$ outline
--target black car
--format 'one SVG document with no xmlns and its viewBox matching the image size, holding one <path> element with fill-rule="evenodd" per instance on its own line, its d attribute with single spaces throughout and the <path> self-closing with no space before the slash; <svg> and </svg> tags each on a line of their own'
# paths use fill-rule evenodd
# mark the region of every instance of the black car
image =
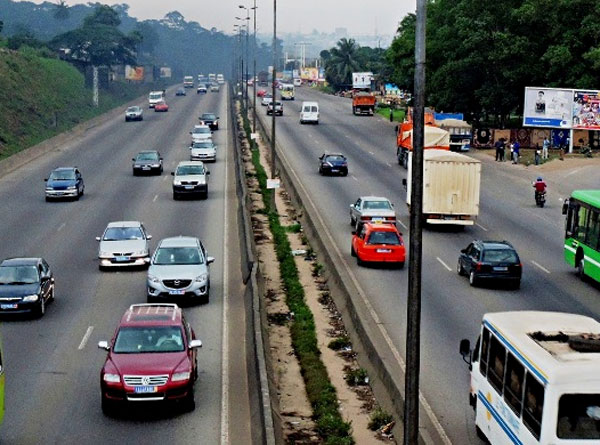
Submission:
<svg viewBox="0 0 600 445">
<path fill-rule="evenodd" d="M 137 154 L 136 158 L 132 158 L 133 163 L 132 167 L 134 176 L 141 174 L 156 174 L 160 175 L 163 171 L 163 159 L 158 151 L 152 150 L 144 151 Z"/>
<path fill-rule="evenodd" d="M 42 317 L 45 313 L 47 303 L 54 300 L 54 278 L 50 267 L 43 258 L 12 258 L 3 260 L 0 264 L 0 313 L 32 313 Z"/>
<path fill-rule="evenodd" d="M 319 157 L 319 170 L 318 170 L 321 175 L 330 174 L 339 174 L 343 176 L 348 176 L 348 167 L 347 158 L 342 154 L 329 154 L 325 153 Z"/>
<path fill-rule="evenodd" d="M 206 125 L 208 125 L 211 130 L 218 130 L 219 126 L 219 117 L 217 116 L 213 113 L 204 113 L 198 118 Z"/>
<path fill-rule="evenodd" d="M 176 92 L 176 96 L 186 96 L 186 92 L 185 88 L 179 87 Z"/>
<path fill-rule="evenodd" d="M 474 286 L 484 280 L 496 280 L 510 283 L 515 289 L 519 288 L 522 274 L 522 264 L 516 251 L 511 244 L 506 241 L 487 241 L 475 240 L 466 248 L 462 250 L 457 263 L 457 271 L 459 275 L 465 275 L 469 277 L 470 286 Z"/>
<path fill-rule="evenodd" d="M 45 191 L 45 198 L 47 202 L 53 199 L 59 199 L 66 198 L 78 200 L 84 193 L 85 188 L 83 178 L 81 173 L 77 167 L 60 167 L 53 170 L 49 176 L 43 180 L 46 182 Z"/>
</svg>

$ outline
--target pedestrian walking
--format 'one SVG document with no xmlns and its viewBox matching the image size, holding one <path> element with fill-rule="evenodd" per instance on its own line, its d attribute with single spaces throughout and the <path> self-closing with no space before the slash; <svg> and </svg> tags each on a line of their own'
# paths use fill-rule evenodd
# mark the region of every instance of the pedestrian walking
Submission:
<svg viewBox="0 0 600 445">
<path fill-rule="evenodd" d="M 535 165 L 539 165 L 541 160 L 539 143 L 536 143 L 535 150 Z"/>
<path fill-rule="evenodd" d="M 505 153 L 506 147 L 505 140 L 506 139 L 502 138 L 500 140 L 501 145 L 500 146 L 500 161 L 503 162 L 505 161 Z"/>
<path fill-rule="evenodd" d="M 518 141 L 516 139 L 513 144 L 511 149 L 512 151 L 513 160 L 513 164 L 518 164 L 518 162 L 520 154 L 520 145 Z"/>
<path fill-rule="evenodd" d="M 496 161 L 501 161 L 501 156 L 502 144 L 501 140 L 497 140 L 494 145 L 496 150 L 495 162 Z"/>
<path fill-rule="evenodd" d="M 545 137 L 543 141 L 542 148 L 542 158 L 543 160 L 547 160 L 548 158 L 548 151 L 550 144 L 548 137 Z"/>
</svg>

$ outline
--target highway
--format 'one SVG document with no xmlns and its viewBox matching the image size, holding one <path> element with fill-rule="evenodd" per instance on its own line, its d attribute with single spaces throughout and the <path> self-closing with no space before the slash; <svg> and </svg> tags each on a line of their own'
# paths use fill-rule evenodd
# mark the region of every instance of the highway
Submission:
<svg viewBox="0 0 600 445">
<path fill-rule="evenodd" d="M 6 371 L 6 414 L 1 434 L 2 443 L 19 444 L 55 443 L 67 444 L 138 443 L 244 443 L 250 431 L 250 411 L 246 378 L 244 341 L 237 341 L 244 324 L 237 230 L 233 156 L 230 143 L 226 87 L 221 92 L 198 96 L 190 89 L 186 97 L 175 97 L 173 88 L 167 94 L 169 113 L 154 113 L 143 100 L 144 121 L 124 123 L 124 114 L 87 131 L 85 135 L 7 175 L 0 179 L 0 223 L 3 235 L 0 247 L 0 258 L 19 256 L 43 256 L 52 267 L 56 280 L 56 300 L 41 319 L 3 317 L 1 329 Z M 217 258 L 211 267 L 211 299 L 208 305 L 184 307 L 185 315 L 204 345 L 198 352 L 200 374 L 196 386 L 196 411 L 184 414 L 173 410 L 134 408 L 118 418 L 104 417 L 100 405 L 100 371 L 107 353 L 97 348 L 98 340 L 110 340 L 121 317 L 130 304 L 146 302 L 146 270 L 99 272 L 95 236 L 100 236 L 109 221 L 142 220 L 152 237 L 152 251 L 161 238 L 179 235 L 199 236 L 210 255 Z M 189 133 L 201 112 L 214 112 L 221 117 L 220 128 L 213 136 L 218 148 L 218 162 L 207 165 L 211 173 L 208 199 L 173 201 L 170 173 L 179 161 L 189 160 Z M 55 166 L 74 166 L 81 170 L 85 183 L 85 195 L 77 202 L 44 202 L 44 180 Z M 138 151 L 157 148 L 165 158 L 163 176 L 133 177 L 130 160 Z M 234 326 L 236 342 L 229 341 L 229 327 Z"/>
<path fill-rule="evenodd" d="M 470 153 L 482 161 L 482 176 L 480 216 L 477 224 L 462 231 L 440 228 L 425 228 L 424 235 L 421 377 L 421 390 L 447 437 L 454 444 L 481 444 L 475 433 L 473 409 L 468 405 L 469 371 L 458 352 L 459 341 L 466 337 L 474 344 L 484 312 L 526 309 L 563 311 L 591 315 L 600 320 L 599 286 L 581 282 L 563 260 L 563 237 L 564 223 L 560 200 L 576 188 L 599 188 L 598 179 L 587 166 L 582 172 L 559 171 L 543 175 L 549 185 L 547 206 L 543 209 L 536 208 L 531 183 L 538 174 L 506 163 L 498 164 L 485 153 Z M 325 237 L 330 236 L 341 256 L 339 266 L 348 269 L 364 291 L 396 349 L 405 357 L 405 337 L 407 270 L 390 270 L 360 267 L 350 255 L 351 230 L 349 223 L 349 205 L 362 195 L 386 196 L 394 202 L 405 241 L 409 245 L 408 213 L 405 203 L 405 191 L 401 183 L 407 172 L 396 163 L 394 125 L 379 117 L 352 116 L 350 99 L 322 94 L 306 87 L 296 88 L 296 101 L 284 101 L 284 115 L 276 118 L 278 143 L 326 225 Z M 466 277 L 459 277 L 456 272 L 458 253 L 474 239 L 509 240 L 519 252 L 524 268 L 521 290 L 509 290 L 490 286 L 471 288 Z M 325 152 L 341 152 L 347 156 L 350 171 L 348 177 L 320 177 L 317 171 L 319 155 Z M 299 112 L 302 100 L 317 100 L 320 105 L 320 125 L 299 125 Z M 267 107 L 261 107 L 256 111 L 270 129 L 271 116 L 265 117 Z"/>
</svg>

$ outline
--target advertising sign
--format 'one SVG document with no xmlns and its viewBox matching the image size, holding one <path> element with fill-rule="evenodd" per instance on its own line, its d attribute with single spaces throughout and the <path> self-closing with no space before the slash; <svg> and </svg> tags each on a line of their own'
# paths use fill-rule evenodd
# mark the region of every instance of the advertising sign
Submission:
<svg viewBox="0 0 600 445">
<path fill-rule="evenodd" d="M 171 78 L 172 74 L 171 68 L 169 67 L 161 67 L 160 70 L 160 78 Z"/>
<path fill-rule="evenodd" d="M 572 127 L 575 129 L 600 130 L 600 92 L 595 90 L 574 90 L 573 95 L 573 106 Z"/>
<path fill-rule="evenodd" d="M 373 72 L 357 72 L 352 74 L 353 89 L 359 89 L 370 88 L 373 76 Z"/>
<path fill-rule="evenodd" d="M 540 88 L 526 87 L 525 92 L 523 126 L 529 126 L 555 128 L 571 128 L 571 122 L 573 90 L 569 89 Z"/>
<path fill-rule="evenodd" d="M 144 67 L 139 66 L 137 67 L 133 67 L 129 65 L 125 65 L 125 78 L 128 80 L 142 81 L 144 78 Z"/>
<path fill-rule="evenodd" d="M 318 68 L 312 67 L 303 67 L 301 71 L 301 77 L 303 80 L 312 81 L 317 81 L 319 77 L 319 72 Z"/>
<path fill-rule="evenodd" d="M 299 70 L 295 69 L 291 72 L 293 73 L 292 76 L 295 79 L 300 77 L 300 75 Z"/>
</svg>

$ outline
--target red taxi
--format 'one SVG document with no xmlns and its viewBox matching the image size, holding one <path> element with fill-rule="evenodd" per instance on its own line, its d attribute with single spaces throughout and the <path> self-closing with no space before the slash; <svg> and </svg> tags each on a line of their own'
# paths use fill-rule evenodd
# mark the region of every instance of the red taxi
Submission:
<svg viewBox="0 0 600 445">
<path fill-rule="evenodd" d="M 167 112 L 169 111 L 169 107 L 167 103 L 163 101 L 156 103 L 154 107 L 155 112 Z"/>
<path fill-rule="evenodd" d="M 359 223 L 358 229 L 354 234 L 352 240 L 351 255 L 357 258 L 357 264 L 362 265 L 365 263 L 388 263 L 397 265 L 400 269 L 404 267 L 406 256 L 406 251 L 402 237 L 396 226 L 391 224 Z"/>
<path fill-rule="evenodd" d="M 133 304 L 124 314 L 112 340 L 99 342 L 98 347 L 109 352 L 101 372 L 102 411 L 109 416 L 118 408 L 126 404 L 178 401 L 187 412 L 195 409 L 194 384 L 198 375 L 196 349 L 202 346 L 202 342 L 196 339 L 194 331 L 186 321 L 180 308 L 175 304 Z"/>
<path fill-rule="evenodd" d="M 264 97 L 267 92 L 266 90 L 262 89 L 260 90 L 258 90 L 256 94 L 257 97 Z"/>
</svg>

